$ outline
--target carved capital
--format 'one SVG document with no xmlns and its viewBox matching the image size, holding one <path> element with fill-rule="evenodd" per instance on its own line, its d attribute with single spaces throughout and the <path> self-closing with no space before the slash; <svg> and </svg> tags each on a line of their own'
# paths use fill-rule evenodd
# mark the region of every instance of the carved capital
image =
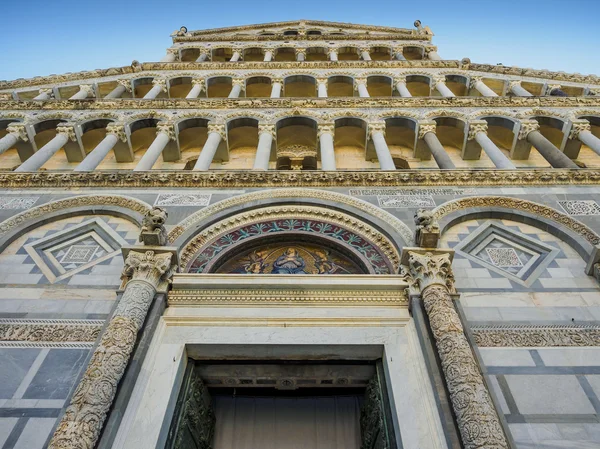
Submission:
<svg viewBox="0 0 600 449">
<path fill-rule="evenodd" d="M 444 287 L 448 293 L 455 293 L 454 278 L 451 265 L 452 263 L 452 250 L 447 250 L 447 252 L 438 251 L 432 252 L 416 252 L 408 248 L 403 251 L 402 261 L 407 262 L 404 269 L 406 274 L 410 277 L 411 292 L 414 293 L 422 292 L 429 287 L 436 285 Z"/>
<path fill-rule="evenodd" d="M 473 76 L 470 78 L 470 82 L 469 87 L 472 89 L 476 88 L 476 84 L 479 82 L 483 82 L 482 81 L 483 78 L 480 76 Z"/>
<path fill-rule="evenodd" d="M 61 124 L 56 127 L 57 134 L 64 134 L 72 141 L 76 141 L 75 125 L 71 124 Z"/>
<path fill-rule="evenodd" d="M 176 138 L 175 130 L 174 128 L 174 124 L 170 122 L 159 122 L 156 126 L 156 131 L 157 135 L 160 133 L 166 134 L 169 138 L 171 140 L 175 140 Z"/>
<path fill-rule="evenodd" d="M 487 121 L 483 120 L 474 120 L 469 123 L 468 141 L 469 140 L 474 140 L 477 134 L 477 133 L 482 132 L 486 134 L 487 134 L 488 129 L 488 125 Z"/>
<path fill-rule="evenodd" d="M 172 258 L 173 256 L 171 252 L 157 253 L 152 250 L 143 251 L 141 247 L 142 251 L 134 250 L 129 251 L 125 260 L 124 268 L 121 277 L 128 282 L 135 281 L 144 281 L 150 283 L 156 290 L 165 277 L 173 274 Z"/>
<path fill-rule="evenodd" d="M 94 97 L 95 95 L 94 89 L 92 85 L 80 85 L 79 88 L 80 90 L 85 92 L 87 97 Z"/>
<path fill-rule="evenodd" d="M 523 120 L 522 119 L 518 137 L 519 140 L 523 140 L 527 139 L 527 138 L 530 133 L 538 130 L 540 126 L 538 122 L 534 120 Z"/>
<path fill-rule="evenodd" d="M 283 81 L 284 81 L 282 77 L 272 77 L 271 79 L 271 83 L 273 84 L 278 83 L 283 86 Z"/>
<path fill-rule="evenodd" d="M 317 134 L 318 138 L 320 138 L 322 134 L 330 134 L 334 137 L 335 129 L 335 125 L 332 123 L 328 123 L 326 124 L 322 124 L 318 126 Z"/>
<path fill-rule="evenodd" d="M 404 49 L 404 46 L 395 46 L 392 50 L 393 54 L 398 53 L 403 53 Z"/>
<path fill-rule="evenodd" d="M 117 83 L 125 88 L 127 92 L 132 92 L 132 88 L 131 81 L 130 79 L 120 79 L 116 81 L 118 82 Z"/>
<path fill-rule="evenodd" d="M 199 55 L 205 55 L 210 56 L 211 52 L 212 51 L 208 48 L 204 47 L 200 47 L 199 50 Z"/>
<path fill-rule="evenodd" d="M 569 139 L 577 139 L 580 133 L 586 131 L 591 131 L 591 126 L 589 121 L 582 119 L 578 119 L 576 120 L 572 120 L 572 124 L 569 136 Z"/>
<path fill-rule="evenodd" d="M 386 126 L 385 122 L 375 122 L 373 123 L 369 123 L 368 127 L 369 131 L 369 135 L 372 139 L 374 133 L 380 133 L 384 135 L 385 137 L 386 131 Z"/>
<path fill-rule="evenodd" d="M 393 81 L 393 87 L 396 88 L 400 84 L 406 84 L 406 76 L 398 76 L 400 77 L 396 77 Z"/>
<path fill-rule="evenodd" d="M 510 81 L 508 85 L 508 89 L 510 92 L 513 88 L 514 87 L 522 87 L 521 85 L 521 81 L 519 80 L 513 80 L 515 81 Z"/>
<path fill-rule="evenodd" d="M 435 121 L 431 121 L 427 120 L 429 121 L 420 121 L 419 124 L 418 135 L 418 139 L 423 139 L 425 135 L 426 134 L 432 132 L 430 133 L 436 134 L 437 124 Z"/>
<path fill-rule="evenodd" d="M 28 140 L 28 136 L 26 130 L 26 125 L 23 123 L 11 123 L 7 128 L 7 132 L 14 135 L 19 139 L 25 142 L 29 141 Z"/>
<path fill-rule="evenodd" d="M 242 90 L 245 90 L 245 80 L 242 78 L 234 78 L 232 81 L 232 87 L 235 86 L 240 86 Z"/>
<path fill-rule="evenodd" d="M 258 134 L 266 133 L 270 134 L 273 138 L 274 139 L 276 139 L 276 134 L 275 125 L 271 124 L 259 124 L 258 127 Z"/>
<path fill-rule="evenodd" d="M 201 78 L 196 78 L 198 79 L 192 79 L 191 84 L 194 86 L 200 86 L 200 91 L 204 91 L 206 88 L 206 84 L 205 79 Z"/>
<path fill-rule="evenodd" d="M 432 52 L 437 52 L 438 49 L 437 46 L 428 46 L 424 48 L 424 52 L 425 56 L 427 56 Z"/>
<path fill-rule="evenodd" d="M 225 126 L 224 124 L 210 123 L 209 123 L 207 127 L 208 134 L 213 133 L 217 133 L 221 135 L 222 140 L 226 140 L 226 135 Z"/>
<path fill-rule="evenodd" d="M 433 75 L 431 79 L 432 84 L 432 88 L 435 88 L 438 84 L 447 82 L 446 81 L 446 77 L 443 75 Z"/>
<path fill-rule="evenodd" d="M 354 88 L 357 89 L 359 85 L 367 85 L 367 78 L 365 77 L 359 77 L 354 79 Z"/>
<path fill-rule="evenodd" d="M 328 78 L 324 77 L 325 78 L 317 78 L 316 80 L 318 87 L 319 85 L 323 85 L 327 86 L 328 82 Z"/>
<path fill-rule="evenodd" d="M 600 96 L 600 88 L 589 88 L 588 93 L 588 95 L 593 96 Z"/>
<path fill-rule="evenodd" d="M 47 94 L 51 99 L 54 95 L 54 90 L 51 88 L 42 88 L 38 90 L 39 94 Z"/>
<path fill-rule="evenodd" d="M 306 48 L 295 48 L 295 53 L 297 57 L 300 54 L 304 54 L 302 55 L 306 56 Z"/>
<path fill-rule="evenodd" d="M 334 48 L 330 48 L 332 49 L 329 49 L 328 54 L 333 54 L 337 55 L 338 53 L 338 49 Z"/>
<path fill-rule="evenodd" d="M 160 86 L 161 90 L 165 92 L 167 91 L 166 80 L 161 78 L 154 78 L 152 81 L 153 86 Z"/>
<path fill-rule="evenodd" d="M 371 49 L 370 47 L 360 47 L 359 50 L 360 53 L 365 52 L 370 53 Z"/>
<path fill-rule="evenodd" d="M 106 133 L 108 134 L 112 134 L 114 135 L 123 142 L 127 142 L 127 135 L 126 137 L 125 127 L 123 123 L 109 123 L 106 127 Z"/>
</svg>

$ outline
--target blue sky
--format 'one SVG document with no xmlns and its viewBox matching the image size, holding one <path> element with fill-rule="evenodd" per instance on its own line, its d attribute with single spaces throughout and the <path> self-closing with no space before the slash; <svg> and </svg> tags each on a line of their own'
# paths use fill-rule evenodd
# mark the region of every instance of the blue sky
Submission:
<svg viewBox="0 0 600 449">
<path fill-rule="evenodd" d="M 169 34 L 183 24 L 191 30 L 244 24 L 301 19 L 340 21 L 411 28 L 415 19 L 419 19 L 436 33 L 433 41 L 443 59 L 461 59 L 468 56 L 473 62 L 510 65 L 600 75 L 600 32 L 598 28 L 600 17 L 600 0 L 411 0 L 347 1 L 333 0 L 278 0 L 255 1 L 223 0 L 168 1 L 143 0 L 90 2 L 78 0 L 34 1 L 22 0 L 3 3 L 3 20 L 0 29 L 0 40 L 3 44 L 0 67 L 0 80 L 128 65 L 135 59 L 142 61 L 159 61 L 171 42 Z"/>
</svg>

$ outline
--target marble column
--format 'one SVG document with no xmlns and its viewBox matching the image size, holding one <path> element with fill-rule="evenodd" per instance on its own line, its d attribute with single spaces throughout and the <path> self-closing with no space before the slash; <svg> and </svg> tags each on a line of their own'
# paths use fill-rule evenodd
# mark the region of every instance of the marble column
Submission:
<svg viewBox="0 0 600 449">
<path fill-rule="evenodd" d="M 198 98 L 201 92 L 205 90 L 205 80 L 203 79 L 193 79 L 191 83 L 193 87 L 192 88 L 186 96 L 186 99 L 193 99 Z"/>
<path fill-rule="evenodd" d="M 509 91 L 511 91 L 514 95 L 519 96 L 533 96 L 533 95 L 521 86 L 521 81 L 511 81 L 509 84 Z"/>
<path fill-rule="evenodd" d="M 136 166 L 133 171 L 150 171 L 171 139 L 175 140 L 176 136 L 175 135 L 174 125 L 170 123 L 159 122 L 156 127 L 156 137 L 144 154 Z"/>
<path fill-rule="evenodd" d="M 74 125 L 68 124 L 59 124 L 56 129 L 57 133 L 55 137 L 31 156 L 16 169 L 13 171 L 18 172 L 35 172 L 40 168 L 56 153 L 70 140 L 75 141 L 76 139 Z"/>
<path fill-rule="evenodd" d="M 406 79 L 407 78 L 403 77 L 402 78 L 398 78 L 394 80 L 394 84 L 396 89 L 402 98 L 403 97 L 412 97 L 411 93 L 409 91 L 406 85 Z"/>
<path fill-rule="evenodd" d="M 435 49 L 431 48 L 425 50 L 427 58 L 430 60 L 442 60 L 442 59 L 439 55 Z"/>
<path fill-rule="evenodd" d="M 0 139 L 0 154 L 4 153 L 9 149 L 14 147 L 19 141 L 23 141 L 27 142 L 29 140 L 27 134 L 25 124 L 17 122 L 18 123 L 12 123 L 7 126 L 7 133 L 4 137 Z"/>
<path fill-rule="evenodd" d="M 337 50 L 333 49 L 330 49 L 329 52 L 329 57 L 330 61 L 338 61 L 338 54 Z"/>
<path fill-rule="evenodd" d="M 228 94 L 228 98 L 239 98 L 239 97 L 241 93 L 245 88 L 245 80 L 243 79 L 233 79 L 232 82 L 232 88 L 229 95 Z"/>
<path fill-rule="evenodd" d="M 437 76 L 432 77 L 432 84 L 435 89 L 444 97 L 455 97 L 455 96 L 451 90 L 449 89 L 445 83 L 446 80 L 444 76 Z"/>
<path fill-rule="evenodd" d="M 106 99 L 113 99 L 120 98 L 126 92 L 132 92 L 131 80 L 127 79 L 123 80 L 118 80 L 117 85 L 111 92 L 104 97 Z"/>
<path fill-rule="evenodd" d="M 264 55 L 263 61 L 268 62 L 272 61 L 273 57 L 273 50 L 271 49 L 263 49 Z"/>
<path fill-rule="evenodd" d="M 230 57 L 230 62 L 236 62 L 240 60 L 241 56 L 241 50 L 234 50 L 231 59 Z"/>
<path fill-rule="evenodd" d="M 405 248 L 402 255 L 405 264 L 401 268 L 401 272 L 409 284 L 411 296 L 420 294 L 439 357 L 445 381 L 463 445 L 464 449 L 509 449 L 509 444 L 502 428 L 498 414 L 486 385 L 478 363 L 475 358 L 471 347 L 465 335 L 461 321 L 453 302 L 452 294 L 456 293 L 451 264 L 452 250 L 435 250 L 431 252 L 417 248 Z"/>
<path fill-rule="evenodd" d="M 304 48 L 297 48 L 295 49 L 296 59 L 297 61 L 301 62 L 305 61 L 306 57 L 306 49 Z"/>
<path fill-rule="evenodd" d="M 269 125 L 258 125 L 258 131 L 259 139 L 253 169 L 256 170 L 268 170 L 272 147 L 272 143 L 276 136 L 275 125 Z"/>
<path fill-rule="evenodd" d="M 367 78 L 357 78 L 353 81 L 355 81 L 355 89 L 357 89 L 360 97 L 370 97 L 370 95 L 367 88 Z"/>
<path fill-rule="evenodd" d="M 51 99 L 53 96 L 53 89 L 49 88 L 39 89 L 39 93 L 35 98 L 34 96 L 33 100 L 38 101 L 43 101 Z"/>
<path fill-rule="evenodd" d="M 323 98 L 329 97 L 328 96 L 327 87 L 328 79 L 326 78 L 317 78 L 318 97 Z"/>
<path fill-rule="evenodd" d="M 516 166 L 511 161 L 492 141 L 487 135 L 488 125 L 485 120 L 470 122 L 470 126 L 468 136 L 468 141 L 475 140 L 498 169 L 516 169 Z"/>
<path fill-rule="evenodd" d="M 369 133 L 374 145 L 380 166 L 380 170 L 395 170 L 396 168 L 385 138 L 385 132 L 386 128 L 385 123 L 374 123 L 369 125 Z"/>
<path fill-rule="evenodd" d="M 482 77 L 471 77 L 470 83 L 470 87 L 475 89 L 485 97 L 494 97 L 499 96 L 482 81 Z"/>
<path fill-rule="evenodd" d="M 79 91 L 70 97 L 69 100 L 78 100 L 85 99 L 89 97 L 93 97 L 95 96 L 93 88 L 91 85 L 80 85 L 79 87 Z"/>
<path fill-rule="evenodd" d="M 369 48 L 361 48 L 360 51 L 361 56 L 363 60 L 367 61 L 371 61 L 370 50 Z"/>
<path fill-rule="evenodd" d="M 168 280 L 177 269 L 177 249 L 163 246 L 140 246 L 132 247 L 127 253 L 123 274 L 126 284 L 122 295 L 99 342 L 62 418 L 49 444 L 48 449 L 93 449 L 96 445 L 116 394 L 119 382 L 124 374 L 136 344 L 139 332 L 143 327 L 146 316 L 157 292 L 166 292 L 168 288 Z"/>
<path fill-rule="evenodd" d="M 127 140 L 124 125 L 121 123 L 109 123 L 106 128 L 106 133 L 105 137 L 85 158 L 74 170 L 77 172 L 86 172 L 95 170 L 117 143 L 119 139 L 125 143 Z"/>
<path fill-rule="evenodd" d="M 425 141 L 436 163 L 440 169 L 455 169 L 456 167 L 443 147 L 436 134 L 436 130 L 437 124 L 433 121 L 426 122 L 420 122 L 419 125 L 418 138 Z"/>
<path fill-rule="evenodd" d="M 550 96 L 567 97 L 568 97 L 568 94 L 564 92 L 561 88 L 561 85 L 557 84 L 552 84 L 554 85 L 549 85 L 547 86 L 546 95 Z"/>
<path fill-rule="evenodd" d="M 210 50 L 206 49 L 201 49 L 198 57 L 195 62 L 205 62 L 208 58 L 208 57 Z"/>
<path fill-rule="evenodd" d="M 208 137 L 201 151 L 193 170 L 198 171 L 208 171 L 221 141 L 226 139 L 225 130 L 225 126 L 221 124 L 208 124 Z"/>
<path fill-rule="evenodd" d="M 526 140 L 534 146 L 538 151 L 550 164 L 553 168 L 570 168 L 575 169 L 579 168 L 572 160 L 556 147 L 538 131 L 539 125 L 537 121 L 533 120 L 521 120 L 521 126 L 518 137 L 519 140 Z"/>
<path fill-rule="evenodd" d="M 333 123 L 329 124 L 318 125 L 318 136 L 320 148 L 321 162 L 321 169 L 327 171 L 335 171 L 336 169 L 335 153 L 334 148 L 334 137 L 335 125 Z"/>
<path fill-rule="evenodd" d="M 395 59 L 397 60 L 401 60 L 405 61 L 406 59 L 403 54 L 403 47 L 397 47 L 393 49 L 393 54 Z"/>
<path fill-rule="evenodd" d="M 162 62 L 172 62 L 176 61 L 177 57 L 178 51 L 177 49 L 169 48 L 166 55 L 159 61 Z"/>
<path fill-rule="evenodd" d="M 151 90 L 150 90 L 144 95 L 143 99 L 155 99 L 162 91 L 166 92 L 167 90 L 166 84 L 166 80 L 162 79 L 153 79 L 152 82 L 153 86 Z"/>
<path fill-rule="evenodd" d="M 281 78 L 272 78 L 272 88 L 270 97 L 273 98 L 280 98 L 283 86 L 283 79 Z"/>
<path fill-rule="evenodd" d="M 571 139 L 577 139 L 587 146 L 596 153 L 600 156 L 600 139 L 594 135 L 591 131 L 591 127 L 590 123 L 586 120 L 574 120 L 572 124 L 571 131 L 569 137 Z M 0 152 L 2 151 L 0 146 Z M 0 139 L 0 143 L 2 142 Z"/>
</svg>

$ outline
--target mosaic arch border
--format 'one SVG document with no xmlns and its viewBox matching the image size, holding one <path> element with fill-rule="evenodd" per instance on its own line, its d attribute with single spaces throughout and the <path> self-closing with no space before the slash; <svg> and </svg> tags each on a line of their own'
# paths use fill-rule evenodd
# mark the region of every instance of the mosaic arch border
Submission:
<svg viewBox="0 0 600 449">
<path fill-rule="evenodd" d="M 292 188 L 283 188 L 281 189 L 261 190 L 225 199 L 209 206 L 191 215 L 176 225 L 168 234 L 169 241 L 173 243 L 192 232 L 196 233 L 200 231 L 200 227 L 206 219 L 229 209 L 235 209 L 233 213 L 240 213 L 240 207 L 250 208 L 253 204 L 256 207 L 257 202 L 265 200 L 308 200 L 306 205 L 310 205 L 309 200 L 330 201 L 341 206 L 348 206 L 366 214 L 363 222 L 372 222 L 371 217 L 380 220 L 389 227 L 402 241 L 400 245 L 395 245 L 396 248 L 402 246 L 401 244 L 412 245 L 413 231 L 398 218 L 374 205 L 362 200 L 340 193 L 316 189 Z M 188 241 L 184 241 L 179 243 L 185 245 Z M 326 207 L 321 203 L 316 206 Z M 395 241 L 394 235 L 389 240 Z M 352 214 L 347 209 L 345 213 Z M 193 238 L 190 234 L 187 239 Z"/>
<path fill-rule="evenodd" d="M 211 251 L 211 258 L 226 256 L 234 247 L 247 243 L 253 239 L 270 236 L 296 233 L 300 235 L 315 234 L 347 249 L 375 274 L 393 274 L 399 269 L 400 255 L 393 243 L 378 230 L 359 219 L 339 211 L 333 211 L 322 207 L 295 205 L 282 205 L 265 207 L 243 212 L 224 219 L 203 230 L 185 245 L 180 252 L 181 264 L 187 272 L 196 258 L 203 253 Z M 255 228 L 256 225 L 280 220 L 306 220 L 314 225 L 307 228 L 295 226 L 291 226 L 287 229 L 264 232 Z M 343 235 L 318 229 L 320 224 L 332 225 L 344 231 Z M 247 234 L 235 240 L 229 236 L 241 229 L 247 230 Z M 368 254 L 377 255 L 381 258 L 379 265 L 369 259 Z M 222 240 L 222 246 L 215 248 L 214 244 Z M 214 262 L 209 259 L 206 265 L 213 266 Z"/>
<path fill-rule="evenodd" d="M 43 204 L 13 216 L 0 223 L 0 252 L 4 250 L 15 238 L 43 224 L 72 216 L 102 213 L 127 219 L 140 226 L 144 215 L 151 209 L 151 205 L 138 199 L 120 195 L 82 195 L 62 199 Z"/>
</svg>

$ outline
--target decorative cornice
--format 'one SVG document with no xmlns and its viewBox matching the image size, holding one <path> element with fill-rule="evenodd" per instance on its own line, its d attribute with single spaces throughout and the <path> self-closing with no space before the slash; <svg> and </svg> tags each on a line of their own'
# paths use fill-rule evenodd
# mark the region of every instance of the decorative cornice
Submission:
<svg viewBox="0 0 600 449">
<path fill-rule="evenodd" d="M 328 172 L 322 171 L 265 171 L 259 172 L 218 170 L 206 172 L 197 172 L 185 170 L 176 170 L 165 172 L 102 171 L 86 172 L 44 172 L 28 173 L 0 172 L 0 188 L 36 189 L 47 188 L 103 187 L 114 188 L 118 187 L 133 188 L 166 187 L 226 188 L 249 187 L 255 188 L 268 187 L 333 187 L 378 186 L 384 187 L 401 186 L 537 186 L 560 185 L 597 185 L 600 181 L 600 171 L 593 169 L 578 169 L 574 170 L 549 168 L 530 170 L 498 170 L 490 169 L 468 170 L 443 170 L 349 171 Z"/>
<path fill-rule="evenodd" d="M 480 347 L 583 347 L 600 346 L 600 326 L 574 325 L 570 326 L 558 325 L 547 326 L 539 325 L 500 325 L 498 326 L 476 326 L 471 329 L 476 344 Z"/>
<path fill-rule="evenodd" d="M 326 33 L 319 35 L 309 35 L 303 34 L 295 36 L 293 35 L 283 35 L 283 33 L 276 33 L 273 35 L 249 35 L 233 34 L 200 36 L 196 35 L 186 36 L 177 36 L 172 38 L 174 43 L 195 42 L 248 41 L 256 42 L 267 41 L 329 41 L 333 40 L 340 41 L 381 41 L 408 40 L 431 41 L 432 35 L 422 34 L 417 35 L 406 33 L 398 33 L 382 35 L 364 33 L 360 33 L 341 35 Z"/>
</svg>

